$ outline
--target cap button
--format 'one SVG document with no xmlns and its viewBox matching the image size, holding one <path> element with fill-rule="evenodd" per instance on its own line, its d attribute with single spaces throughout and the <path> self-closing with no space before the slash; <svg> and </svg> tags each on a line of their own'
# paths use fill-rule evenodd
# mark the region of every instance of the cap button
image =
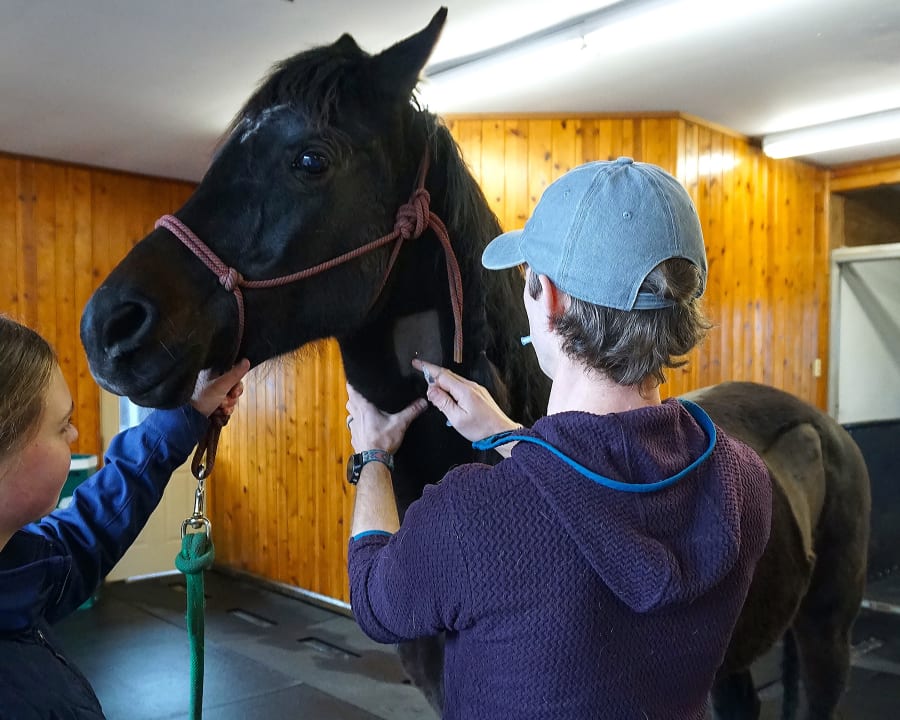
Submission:
<svg viewBox="0 0 900 720">
<path fill-rule="evenodd" d="M 626 165 L 633 164 L 634 162 L 633 158 L 625 156 L 619 158 L 614 162 L 618 165 Z"/>
</svg>

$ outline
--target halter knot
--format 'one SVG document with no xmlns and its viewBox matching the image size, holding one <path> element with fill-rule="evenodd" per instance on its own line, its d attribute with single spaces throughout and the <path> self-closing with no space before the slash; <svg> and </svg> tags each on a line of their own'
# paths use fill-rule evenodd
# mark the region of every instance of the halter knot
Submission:
<svg viewBox="0 0 900 720">
<path fill-rule="evenodd" d="M 430 194 L 423 188 L 418 188 L 412 195 L 409 202 L 401 206 L 397 212 L 394 229 L 403 240 L 418 238 L 423 234 L 427 226 L 430 213 Z"/>
<path fill-rule="evenodd" d="M 243 278 L 239 272 L 234 268 L 228 267 L 225 273 L 217 277 L 220 283 L 227 291 L 232 292 L 243 283 Z"/>
</svg>

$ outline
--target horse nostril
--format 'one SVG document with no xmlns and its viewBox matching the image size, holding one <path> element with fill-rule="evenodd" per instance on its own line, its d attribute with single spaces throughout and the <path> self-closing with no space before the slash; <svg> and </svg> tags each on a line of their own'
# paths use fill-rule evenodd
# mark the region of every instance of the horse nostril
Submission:
<svg viewBox="0 0 900 720">
<path fill-rule="evenodd" d="M 136 350 L 140 348 L 153 327 L 155 313 L 152 307 L 145 303 L 138 301 L 131 301 L 122 303 L 111 311 L 103 326 L 102 337 L 105 350 L 112 357 L 117 357 Z"/>
</svg>

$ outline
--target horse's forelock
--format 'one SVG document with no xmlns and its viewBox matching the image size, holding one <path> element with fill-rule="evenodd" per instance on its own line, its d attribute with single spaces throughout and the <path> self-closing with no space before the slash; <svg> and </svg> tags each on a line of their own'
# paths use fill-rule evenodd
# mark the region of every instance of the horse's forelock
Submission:
<svg viewBox="0 0 900 720">
<path fill-rule="evenodd" d="M 289 106 L 296 112 L 303 115 L 310 124 L 321 127 L 330 124 L 341 101 L 346 79 L 358 73 L 369 56 L 357 47 L 351 47 L 344 43 L 335 44 L 311 49 L 275 64 L 237 114 L 228 129 L 227 134 L 231 135 L 238 127 L 247 122 L 254 123 L 264 113 L 274 107 Z"/>
</svg>

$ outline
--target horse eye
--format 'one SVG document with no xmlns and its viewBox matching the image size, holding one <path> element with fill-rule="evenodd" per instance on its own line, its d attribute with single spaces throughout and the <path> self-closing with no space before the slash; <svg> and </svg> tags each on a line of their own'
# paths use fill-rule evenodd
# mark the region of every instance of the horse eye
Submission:
<svg viewBox="0 0 900 720">
<path fill-rule="evenodd" d="M 323 155 L 318 152 L 307 151 L 300 154 L 292 163 L 292 167 L 297 170 L 301 170 L 306 173 L 312 175 L 320 175 L 328 169 L 328 159 Z"/>
</svg>

